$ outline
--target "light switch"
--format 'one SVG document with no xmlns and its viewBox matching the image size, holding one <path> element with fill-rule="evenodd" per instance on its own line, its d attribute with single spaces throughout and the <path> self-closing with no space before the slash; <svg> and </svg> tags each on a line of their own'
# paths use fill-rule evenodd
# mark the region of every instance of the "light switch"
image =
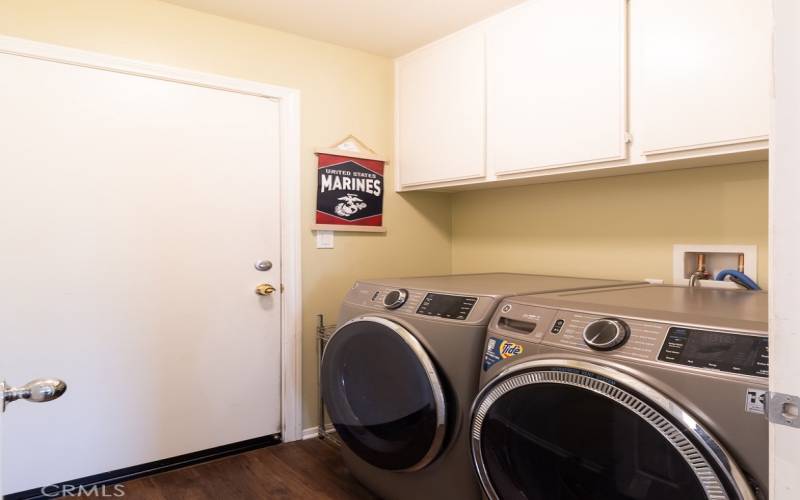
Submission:
<svg viewBox="0 0 800 500">
<path fill-rule="evenodd" d="M 334 231 L 330 230 L 316 230 L 316 245 L 318 249 L 334 249 Z"/>
</svg>

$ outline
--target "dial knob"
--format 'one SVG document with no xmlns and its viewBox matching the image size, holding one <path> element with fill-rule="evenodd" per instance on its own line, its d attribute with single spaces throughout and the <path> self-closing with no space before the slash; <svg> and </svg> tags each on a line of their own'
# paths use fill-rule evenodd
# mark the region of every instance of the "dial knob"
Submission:
<svg viewBox="0 0 800 500">
<path fill-rule="evenodd" d="M 408 297 L 408 291 L 404 289 L 396 289 L 388 292 L 383 300 L 383 304 L 386 308 L 391 310 L 396 309 L 402 306 L 406 301 Z"/>
<path fill-rule="evenodd" d="M 585 343 L 591 348 L 597 350 L 611 350 L 619 347 L 626 342 L 630 331 L 628 325 L 619 319 L 609 318 L 604 318 L 593 321 L 586 326 L 583 332 L 583 338 Z"/>
</svg>

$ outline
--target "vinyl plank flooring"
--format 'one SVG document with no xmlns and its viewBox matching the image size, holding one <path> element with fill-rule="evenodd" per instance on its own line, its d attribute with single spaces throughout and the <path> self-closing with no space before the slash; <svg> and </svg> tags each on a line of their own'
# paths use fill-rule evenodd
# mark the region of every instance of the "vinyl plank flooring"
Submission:
<svg viewBox="0 0 800 500">
<path fill-rule="evenodd" d="M 308 477 L 304 477 L 304 473 L 300 468 L 296 468 L 282 460 L 274 454 L 261 454 L 250 458 L 255 462 L 254 467 L 255 470 L 265 469 L 271 471 L 275 476 L 279 477 L 281 482 L 287 486 L 290 491 L 297 492 L 298 496 L 303 498 L 320 497 L 331 497 L 332 489 L 326 481 L 320 481 L 319 475 Z"/>
<path fill-rule="evenodd" d="M 281 448 L 275 450 L 277 457 L 287 464 L 293 464 L 297 471 L 305 478 L 315 478 L 319 483 L 323 483 L 329 486 L 328 491 L 330 498 L 339 499 L 357 498 L 357 492 L 352 490 L 354 484 L 358 486 L 349 473 L 337 455 L 317 453 L 316 443 L 309 441 L 298 443 L 298 446 Z"/>
<path fill-rule="evenodd" d="M 316 439 L 277 445 L 196 465 L 122 483 L 125 493 L 124 498 L 132 500 L 253 500 L 259 499 L 280 500 L 308 499 L 313 500 L 378 500 L 352 477 L 340 459 L 338 451 L 329 444 Z"/>
</svg>

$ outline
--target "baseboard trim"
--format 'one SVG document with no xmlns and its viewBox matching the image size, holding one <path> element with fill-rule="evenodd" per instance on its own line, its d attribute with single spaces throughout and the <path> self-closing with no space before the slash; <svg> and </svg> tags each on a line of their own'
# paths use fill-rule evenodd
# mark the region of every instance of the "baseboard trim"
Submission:
<svg viewBox="0 0 800 500">
<path fill-rule="evenodd" d="M 120 483 L 142 477 L 202 463 L 216 459 L 281 443 L 281 434 L 278 433 L 182 455 L 103 473 L 10 494 L 4 496 L 3 500 L 33 500 L 50 499 L 61 495 L 52 495 L 55 492 L 72 490 L 76 493 L 104 486 Z M 45 488 L 50 495 L 44 493 Z"/>
<path fill-rule="evenodd" d="M 316 426 L 310 427 L 303 430 L 301 439 L 304 440 L 311 439 L 319 437 L 319 428 Z M 329 423 L 325 427 L 325 431 L 329 433 L 334 431 L 334 425 Z"/>
</svg>

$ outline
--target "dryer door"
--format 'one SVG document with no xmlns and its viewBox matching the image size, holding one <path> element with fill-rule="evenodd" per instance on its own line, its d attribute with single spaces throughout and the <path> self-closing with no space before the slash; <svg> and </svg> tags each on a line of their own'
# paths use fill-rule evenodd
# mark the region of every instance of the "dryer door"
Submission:
<svg viewBox="0 0 800 500">
<path fill-rule="evenodd" d="M 324 351 L 321 370 L 321 387 L 323 398 L 335 428 L 345 445 L 365 461 L 377 467 L 390 470 L 417 470 L 424 467 L 437 456 L 442 446 L 445 432 L 445 401 L 441 383 L 435 367 L 427 352 L 413 334 L 397 323 L 378 317 L 362 317 L 345 324 L 333 334 Z"/>
<path fill-rule="evenodd" d="M 754 499 L 753 494 L 743 475 L 721 445 L 678 404 L 632 377 L 596 364 L 567 360 L 547 360 L 522 363 L 499 377 L 481 392 L 474 404 L 471 439 L 474 462 L 484 489 L 490 498 L 517 499 L 566 500 L 645 499 L 649 500 Z"/>
</svg>

